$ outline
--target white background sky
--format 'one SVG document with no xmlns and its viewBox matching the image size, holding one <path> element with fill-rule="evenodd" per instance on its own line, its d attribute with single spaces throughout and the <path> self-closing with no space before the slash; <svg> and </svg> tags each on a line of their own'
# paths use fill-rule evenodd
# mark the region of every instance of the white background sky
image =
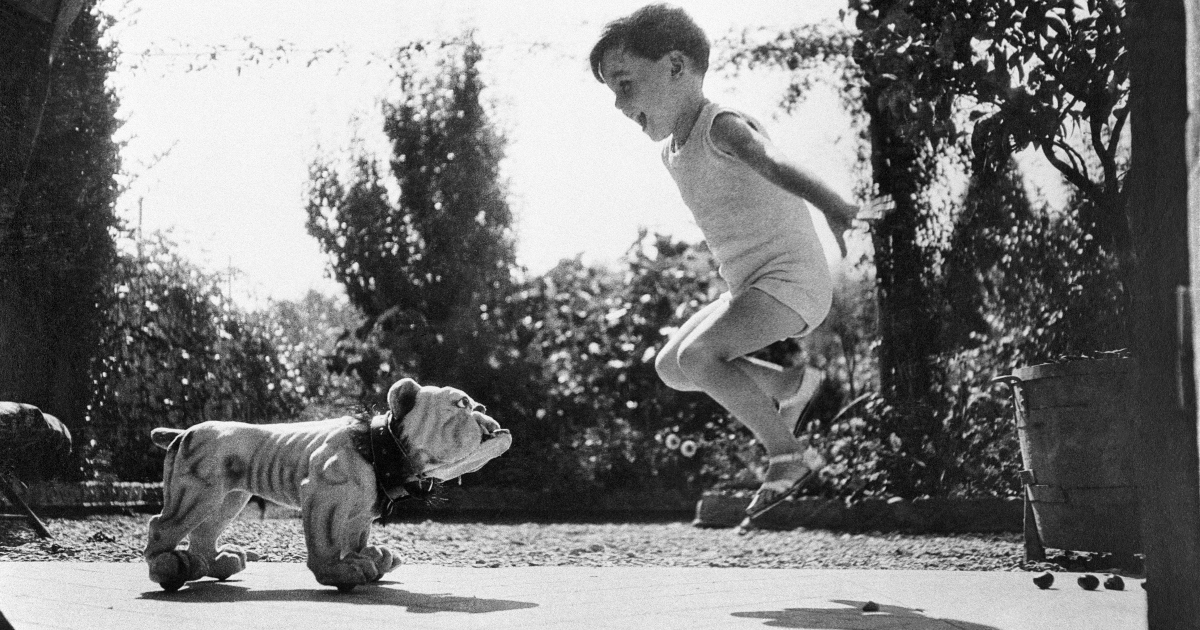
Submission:
<svg viewBox="0 0 1200 630">
<path fill-rule="evenodd" d="M 377 104 L 390 76 L 379 60 L 409 40 L 453 36 L 473 27 L 486 50 L 483 69 L 498 123 L 510 140 L 503 170 L 510 180 L 511 202 L 517 219 L 518 261 L 537 274 L 561 259 L 581 254 L 586 262 L 613 263 L 635 239 L 639 226 L 696 242 L 700 236 L 660 160 L 657 147 L 613 107 L 611 93 L 591 77 L 586 57 L 603 24 L 644 4 L 641 0 L 477 0 L 441 1 L 395 0 L 208 0 L 188 3 L 109 0 L 102 6 L 120 19 L 112 34 L 126 54 L 112 81 L 122 102 L 125 167 L 139 177 L 121 201 L 120 216 L 136 225 L 140 203 L 144 230 L 171 230 L 184 255 L 212 270 L 235 267 L 234 291 L 243 298 L 296 299 L 309 289 L 338 294 L 338 286 L 324 276 L 326 260 L 304 228 L 307 167 L 317 155 L 346 146 L 355 133 L 369 143 L 381 141 Z M 793 116 L 783 116 L 776 107 L 785 77 L 757 75 L 731 79 L 712 72 L 706 84 L 709 97 L 742 108 L 762 118 L 780 146 L 849 197 L 854 145 L 847 118 L 829 94 L 819 95 Z M 681 1 L 712 39 L 748 27 L 783 27 L 836 18 L 845 0 Z M 192 57 L 176 53 L 222 44 L 241 49 L 246 38 L 265 47 L 288 41 L 299 51 L 341 46 L 347 53 L 327 56 L 308 66 L 305 55 L 292 53 L 291 62 L 238 68 L 238 54 L 221 55 L 203 71 L 186 71 Z M 169 155 L 149 169 L 153 156 L 169 149 Z M 818 222 L 829 251 L 833 246 L 823 223 Z M 549 45 L 531 53 L 533 43 Z"/>
</svg>

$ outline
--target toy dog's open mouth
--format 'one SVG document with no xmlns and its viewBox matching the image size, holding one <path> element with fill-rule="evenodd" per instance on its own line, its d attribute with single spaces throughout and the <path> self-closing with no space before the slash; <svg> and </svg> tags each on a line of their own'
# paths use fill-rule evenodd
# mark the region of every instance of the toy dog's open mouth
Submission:
<svg viewBox="0 0 1200 630">
<path fill-rule="evenodd" d="M 478 448 L 459 461 L 442 464 L 424 471 L 422 476 L 447 481 L 475 471 L 481 468 L 488 462 L 508 450 L 512 442 L 512 436 L 508 430 L 500 429 L 489 434 L 485 434 Z"/>
</svg>

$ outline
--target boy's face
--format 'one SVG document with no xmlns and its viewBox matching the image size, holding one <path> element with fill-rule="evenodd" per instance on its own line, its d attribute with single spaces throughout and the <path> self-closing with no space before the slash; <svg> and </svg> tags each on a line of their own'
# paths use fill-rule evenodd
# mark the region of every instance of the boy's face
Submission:
<svg viewBox="0 0 1200 630">
<path fill-rule="evenodd" d="M 606 85 L 616 96 L 614 105 L 625 115 L 638 124 L 651 139 L 657 142 L 671 135 L 678 120 L 680 107 L 672 95 L 672 68 L 675 63 L 668 54 L 656 61 L 647 59 L 628 52 L 622 48 L 608 50 L 602 57 L 600 69 Z"/>
</svg>

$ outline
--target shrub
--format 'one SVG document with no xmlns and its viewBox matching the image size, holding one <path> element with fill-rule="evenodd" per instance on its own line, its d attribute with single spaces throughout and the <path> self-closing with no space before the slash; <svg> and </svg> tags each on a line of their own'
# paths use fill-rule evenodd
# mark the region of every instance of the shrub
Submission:
<svg viewBox="0 0 1200 630">
<path fill-rule="evenodd" d="M 237 420 L 256 423 L 292 419 L 305 406 L 305 383 L 281 352 L 278 336 L 264 319 L 248 317 L 222 291 L 220 277 L 202 270 L 178 256 L 164 237 L 157 235 L 140 246 L 138 255 L 121 255 L 110 285 L 111 299 L 101 349 L 93 366 L 93 396 L 87 419 L 85 440 L 77 440 L 93 474 L 113 475 L 124 480 L 155 480 L 161 478 L 162 454 L 150 441 L 150 429 L 161 426 L 182 428 L 207 420 Z"/>
<path fill-rule="evenodd" d="M 565 260 L 544 275 L 524 281 L 504 302 L 489 309 L 489 323 L 508 349 L 496 353 L 499 363 L 491 398 L 485 401 L 501 422 L 515 433 L 511 455 L 489 465 L 488 483 L 504 483 L 512 478 L 548 490 L 570 483 L 581 489 L 594 491 L 661 488 L 694 494 L 723 475 L 728 466 L 713 464 L 723 448 L 716 438 L 729 421 L 723 411 L 704 395 L 675 392 L 660 383 L 652 363 L 668 332 L 722 291 L 707 251 L 659 236 L 650 239 L 644 232 L 625 257 L 623 271 L 583 265 L 579 260 Z M 686 456 L 663 445 L 668 434 L 698 447 Z"/>
</svg>

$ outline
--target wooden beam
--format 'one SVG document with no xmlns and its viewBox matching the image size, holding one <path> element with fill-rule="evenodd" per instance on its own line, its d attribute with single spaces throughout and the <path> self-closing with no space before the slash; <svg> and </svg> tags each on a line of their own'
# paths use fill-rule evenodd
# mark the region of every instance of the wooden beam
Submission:
<svg viewBox="0 0 1200 630">
<path fill-rule="evenodd" d="M 1187 138 L 1189 101 L 1186 88 L 1188 72 L 1185 6 L 1197 0 L 1138 0 L 1129 4 L 1128 50 L 1130 63 L 1131 167 L 1127 180 L 1129 218 L 1136 259 L 1132 290 L 1133 348 L 1140 365 L 1135 405 L 1140 440 L 1138 482 L 1140 492 L 1143 546 L 1146 554 L 1148 627 L 1152 630 L 1195 629 L 1200 618 L 1200 446 L 1198 442 L 1192 337 L 1187 331 L 1188 285 L 1193 284 L 1195 256 L 1189 256 L 1189 224 L 1195 230 L 1198 218 L 1189 207 L 1189 172 Z"/>
<path fill-rule="evenodd" d="M 41 538 L 52 538 L 51 534 L 45 525 L 19 495 L 11 484 L 8 476 L 4 474 L 0 474 L 0 491 L 8 501 L 21 510 L 28 522 L 35 530 Z"/>
<path fill-rule="evenodd" d="M 1188 174 L 1188 189 L 1187 210 L 1190 260 L 1190 290 L 1192 322 L 1190 342 L 1193 362 L 1193 375 L 1200 375 L 1200 326 L 1195 325 L 1195 317 L 1200 314 L 1200 0 L 1184 0 L 1186 28 L 1185 32 L 1186 94 L 1188 113 L 1185 134 L 1185 151 Z M 1192 384 L 1193 422 L 1200 422 L 1196 414 L 1196 401 L 1200 401 L 1200 379 L 1194 378 Z M 1200 429 L 1197 429 L 1198 443 L 1192 444 L 1193 448 L 1200 449 Z M 1199 570 L 1200 561 L 1196 561 L 1192 567 L 1193 572 Z"/>
</svg>

